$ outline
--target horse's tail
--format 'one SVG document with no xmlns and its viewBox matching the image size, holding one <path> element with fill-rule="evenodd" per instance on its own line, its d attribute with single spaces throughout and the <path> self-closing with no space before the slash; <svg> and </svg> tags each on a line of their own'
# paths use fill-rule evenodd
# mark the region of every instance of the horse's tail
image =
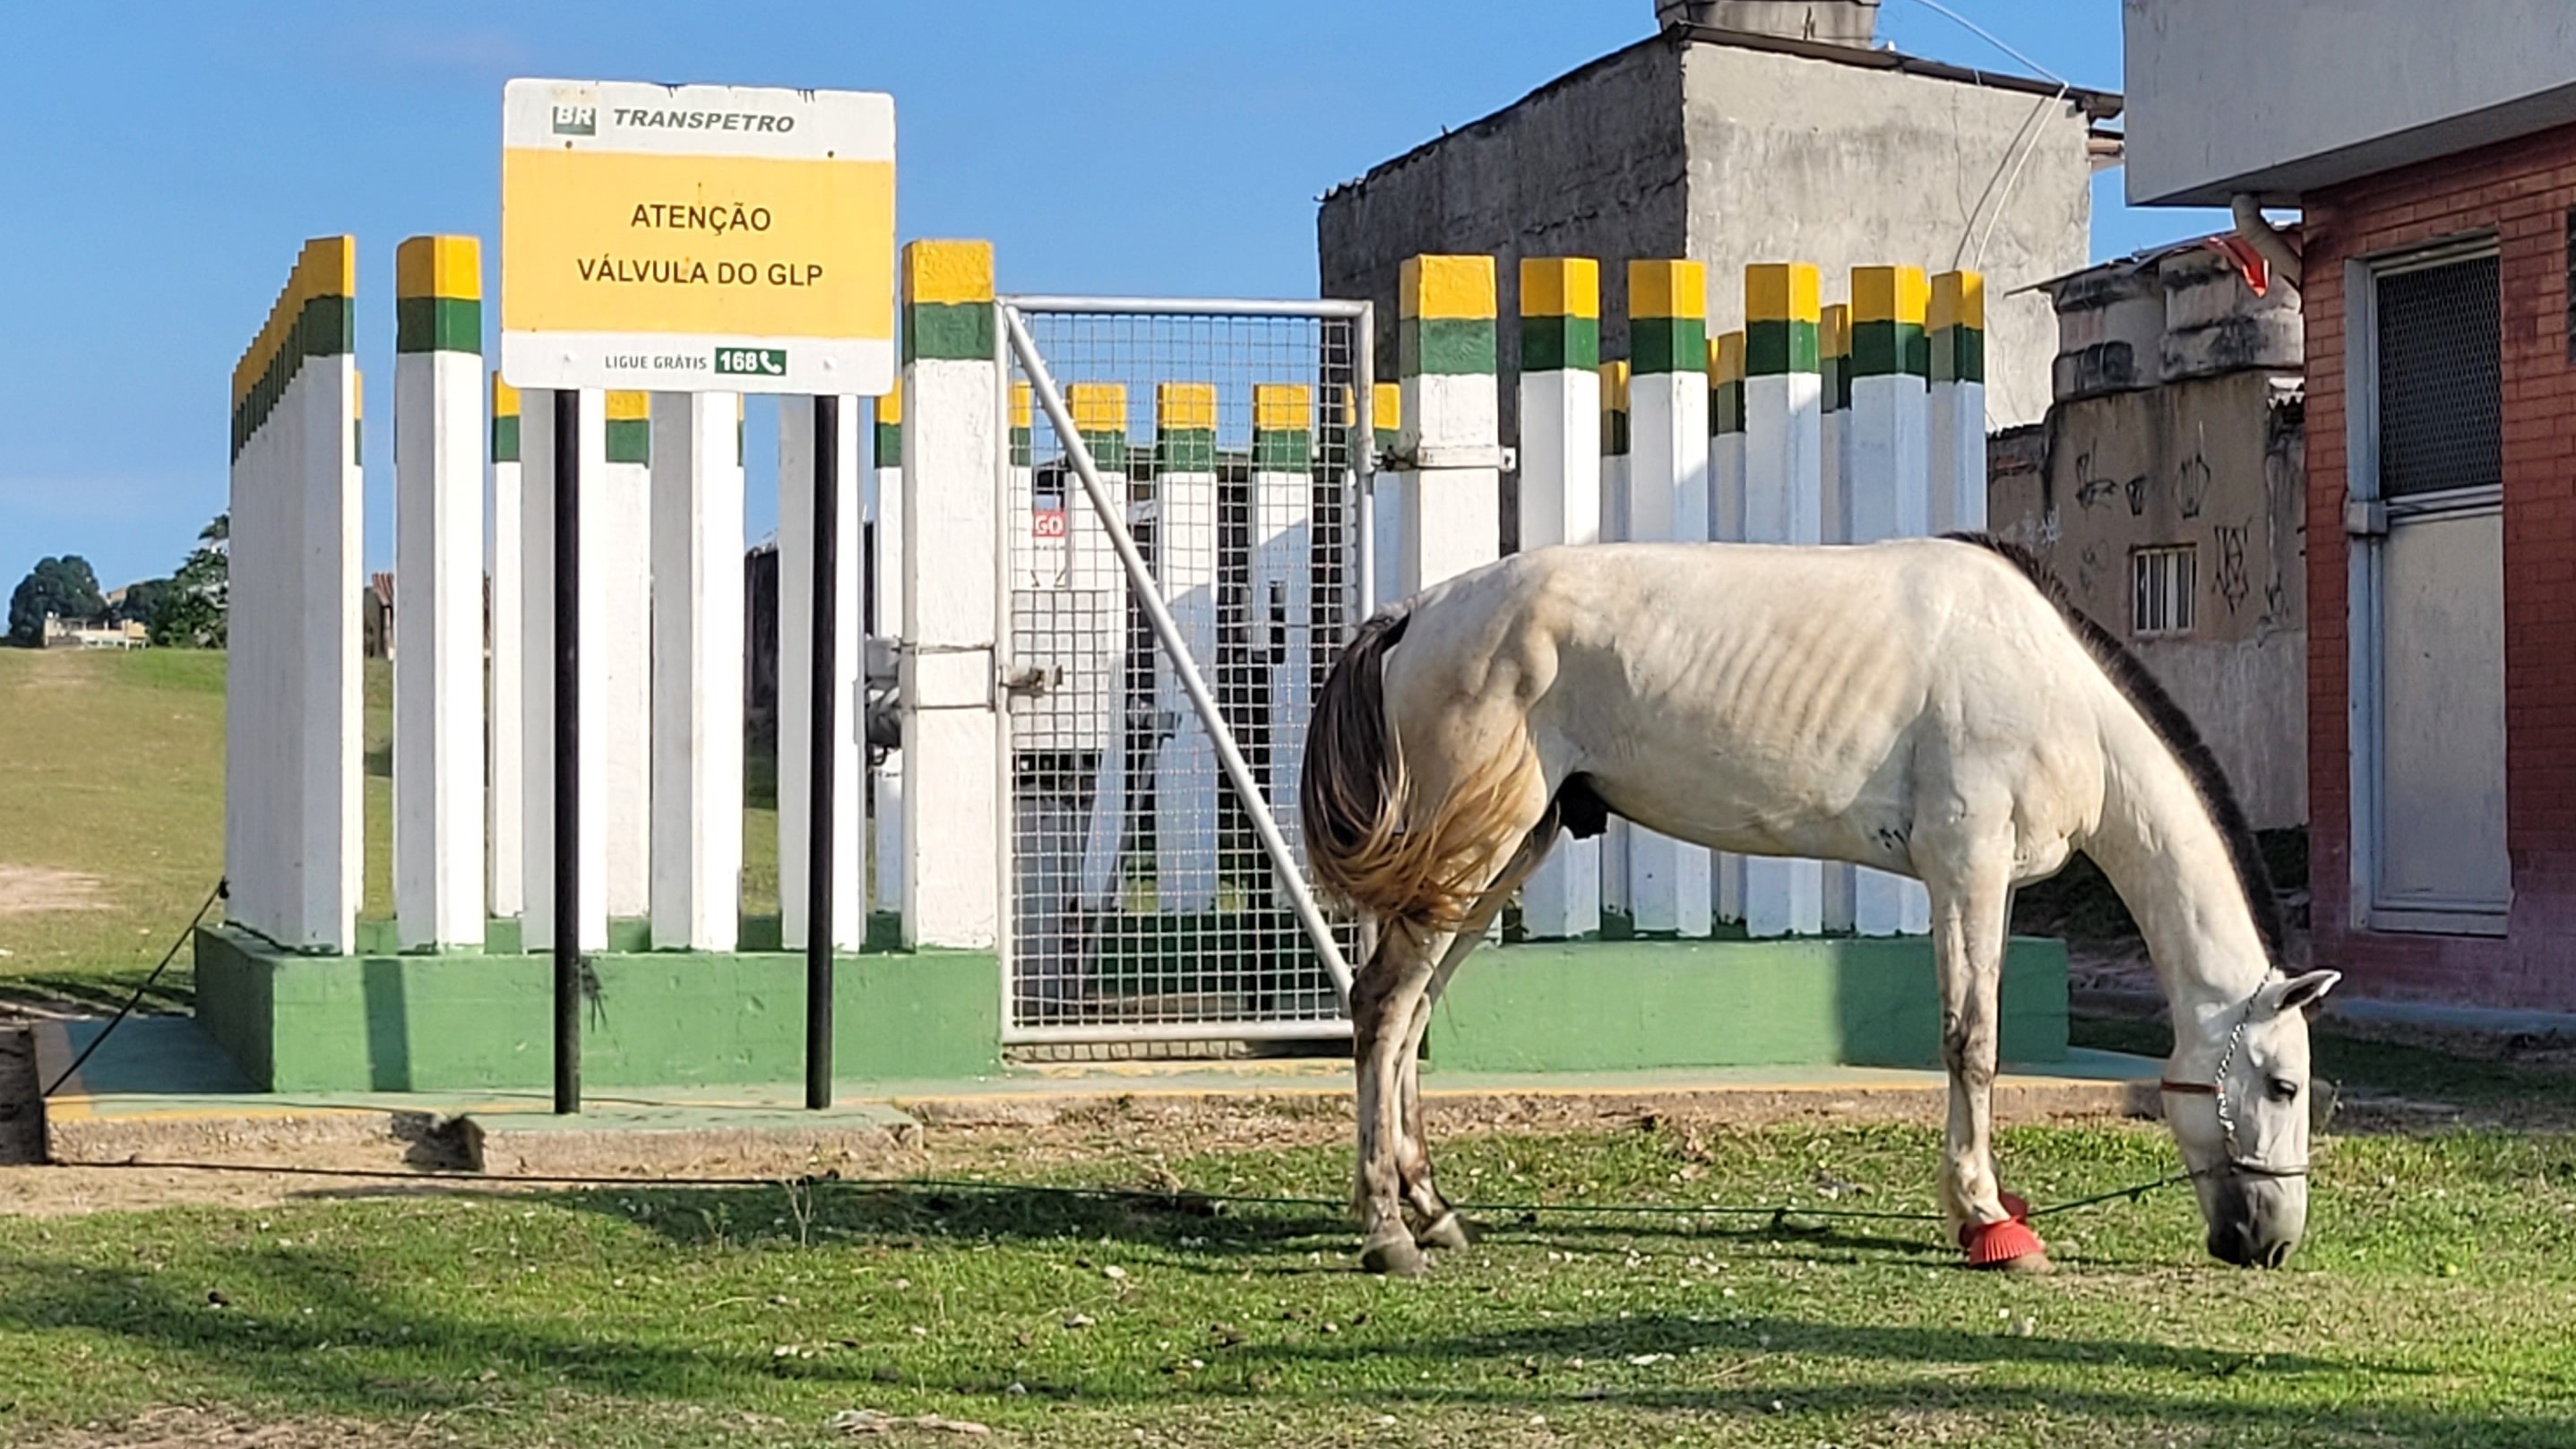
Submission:
<svg viewBox="0 0 2576 1449">
<path fill-rule="evenodd" d="M 1316 698 L 1309 724 L 1301 781 L 1300 806 L 1308 859 L 1317 881 L 1329 893 L 1385 922 L 1403 923 L 1427 932 L 1454 931 L 1466 918 L 1490 879 L 1498 830 L 1508 830 L 1524 768 L 1534 764 L 1526 750 L 1504 750 L 1482 764 L 1417 828 L 1405 823 L 1413 790 L 1399 741 L 1387 715 L 1382 682 L 1386 658 L 1405 633 L 1409 615 L 1398 609 L 1369 619 L 1346 647 Z"/>
</svg>

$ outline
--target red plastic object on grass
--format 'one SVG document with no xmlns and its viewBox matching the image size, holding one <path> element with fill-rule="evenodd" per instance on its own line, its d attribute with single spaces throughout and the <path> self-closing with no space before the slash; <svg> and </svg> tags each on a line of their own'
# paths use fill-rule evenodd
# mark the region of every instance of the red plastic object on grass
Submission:
<svg viewBox="0 0 2576 1449">
<path fill-rule="evenodd" d="M 2025 1200 L 2009 1192 L 1998 1195 L 2009 1217 L 1998 1223 L 1963 1225 L 1958 1233 L 1971 1267 L 1997 1266 L 2017 1259 L 2044 1255 L 2045 1245 L 2027 1223 L 2029 1208 Z"/>
</svg>

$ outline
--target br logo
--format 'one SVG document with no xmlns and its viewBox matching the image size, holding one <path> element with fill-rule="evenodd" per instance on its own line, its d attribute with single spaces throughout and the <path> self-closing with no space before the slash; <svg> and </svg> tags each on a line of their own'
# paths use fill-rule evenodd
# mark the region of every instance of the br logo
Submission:
<svg viewBox="0 0 2576 1449">
<path fill-rule="evenodd" d="M 552 131 L 555 135 L 592 136 L 596 134 L 596 106 L 589 104 L 573 104 L 557 103 L 551 107 Z"/>
</svg>

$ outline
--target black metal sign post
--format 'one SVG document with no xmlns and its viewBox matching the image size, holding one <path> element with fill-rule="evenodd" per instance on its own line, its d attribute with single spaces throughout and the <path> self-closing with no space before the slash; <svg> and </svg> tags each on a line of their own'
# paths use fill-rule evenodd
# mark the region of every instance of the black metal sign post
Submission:
<svg viewBox="0 0 2576 1449">
<path fill-rule="evenodd" d="M 807 976 L 805 1101 L 808 1109 L 819 1110 L 833 1105 L 834 916 L 835 778 L 838 688 L 837 647 L 838 396 L 816 396 L 813 400 L 813 481 L 814 528 L 809 729 Z"/>
<path fill-rule="evenodd" d="M 561 387 L 553 392 L 554 584 L 553 897 L 553 1065 L 555 1113 L 572 1114 L 580 1111 L 581 993 L 579 803 L 580 630 L 579 581 L 580 393 Z"/>
</svg>

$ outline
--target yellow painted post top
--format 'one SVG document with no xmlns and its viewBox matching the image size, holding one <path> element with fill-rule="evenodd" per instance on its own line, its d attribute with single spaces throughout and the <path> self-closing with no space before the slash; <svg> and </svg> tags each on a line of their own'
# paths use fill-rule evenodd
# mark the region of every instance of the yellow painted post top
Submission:
<svg viewBox="0 0 2576 1449">
<path fill-rule="evenodd" d="M 1523 258 L 1519 264 L 1519 309 L 1524 317 L 1557 317 L 1598 318 L 1600 314 L 1599 293 L 1599 264 L 1596 259 L 1580 257 Z"/>
<path fill-rule="evenodd" d="M 1312 425 L 1312 392 L 1310 386 L 1299 384 L 1255 384 L 1253 392 L 1254 425 L 1255 431 L 1309 431 Z"/>
<path fill-rule="evenodd" d="M 1457 319 L 1465 320 L 1494 319 L 1498 310 L 1494 258 L 1481 255 L 1422 255 L 1406 258 L 1400 266 L 1399 317 L 1432 320 Z"/>
<path fill-rule="evenodd" d="M 1609 360 L 1599 365 L 1603 414 L 1624 413 L 1629 407 L 1630 364 L 1625 360 Z"/>
<path fill-rule="evenodd" d="M 1921 269 L 1908 266 L 1865 266 L 1853 268 L 1851 284 L 1851 319 L 1855 324 L 1878 322 L 1922 324 L 1926 315 L 1929 289 Z"/>
<path fill-rule="evenodd" d="M 1819 333 L 1819 354 L 1824 357 L 1847 357 L 1850 351 L 1849 328 L 1851 309 L 1849 304 L 1838 303 L 1825 306 L 1821 309 Z"/>
<path fill-rule="evenodd" d="M 1710 380 L 1713 385 L 1740 383 L 1745 379 L 1745 334 L 1741 331 L 1732 331 L 1713 338 L 1710 344 L 1711 354 Z"/>
<path fill-rule="evenodd" d="M 1705 319 L 1707 309 L 1707 276 L 1705 264 L 1688 260 L 1632 260 L 1627 266 L 1629 318 Z"/>
<path fill-rule="evenodd" d="M 1217 425 L 1217 394 L 1214 384 L 1201 382 L 1167 382 L 1157 384 L 1155 390 L 1155 408 L 1157 429 L 1165 432 L 1214 431 Z"/>
<path fill-rule="evenodd" d="M 1124 384 L 1083 382 L 1072 384 L 1067 391 L 1066 402 L 1077 432 L 1087 435 L 1110 434 L 1124 437 L 1127 426 L 1127 399 Z"/>
<path fill-rule="evenodd" d="M 495 417 L 515 417 L 520 415 L 520 400 L 518 390 L 506 383 L 497 369 L 491 373 L 492 410 Z"/>
<path fill-rule="evenodd" d="M 1372 430 L 1378 432 L 1390 432 L 1400 429 L 1402 414 L 1402 384 L 1391 382 L 1376 382 L 1372 388 Z"/>
<path fill-rule="evenodd" d="M 1010 428 L 1027 431 L 1033 427 L 1032 389 L 1028 383 L 1014 382 L 1011 386 L 1011 409 Z"/>
<path fill-rule="evenodd" d="M 399 243 L 396 254 L 396 285 L 398 298 L 434 298 L 477 301 L 481 300 L 479 239 L 469 235 L 414 236 Z"/>
<path fill-rule="evenodd" d="M 233 375 L 233 404 L 238 408 L 294 332 L 307 302 L 319 297 L 354 297 L 356 276 L 355 237 L 344 235 L 308 239 L 263 325 L 238 362 Z"/>
<path fill-rule="evenodd" d="M 644 421 L 650 418 L 650 394 L 642 391 L 611 390 L 605 394 L 605 418 L 611 421 Z"/>
<path fill-rule="evenodd" d="M 903 412 L 903 389 L 899 386 L 874 399 L 873 421 L 880 425 L 895 425 L 901 423 Z M 744 395 L 737 394 L 738 404 Z"/>
<path fill-rule="evenodd" d="M 1816 322 L 1820 311 L 1820 274 L 1813 264 L 1794 262 L 1755 264 L 1747 267 L 1745 275 L 1746 318 L 1750 322 Z"/>
<path fill-rule="evenodd" d="M 907 304 L 961 304 L 990 303 L 994 298 L 994 256 L 992 244 L 982 240 L 924 240 L 911 242 L 904 248 L 901 272 L 903 296 Z"/>
<path fill-rule="evenodd" d="M 1934 330 L 1963 326 L 1982 331 L 1985 327 L 1984 282 L 1981 274 L 1973 271 L 1953 271 L 1940 274 L 1931 279 L 1927 328 Z"/>
<path fill-rule="evenodd" d="M 351 372 L 352 417 L 363 418 L 364 383 L 362 370 L 353 365 Z"/>
</svg>

